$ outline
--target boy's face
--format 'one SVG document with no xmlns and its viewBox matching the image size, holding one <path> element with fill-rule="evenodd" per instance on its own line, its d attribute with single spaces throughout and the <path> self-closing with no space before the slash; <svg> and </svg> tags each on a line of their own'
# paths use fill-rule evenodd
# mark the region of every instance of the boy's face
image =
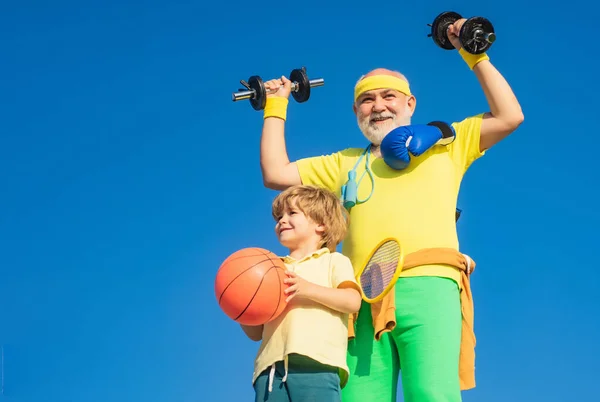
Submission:
<svg viewBox="0 0 600 402">
<path fill-rule="evenodd" d="M 321 240 L 324 228 L 307 217 L 301 210 L 296 207 L 294 202 L 283 211 L 283 214 L 276 224 L 275 231 L 281 244 L 290 249 L 296 249 L 308 244 L 317 243 Z"/>
</svg>

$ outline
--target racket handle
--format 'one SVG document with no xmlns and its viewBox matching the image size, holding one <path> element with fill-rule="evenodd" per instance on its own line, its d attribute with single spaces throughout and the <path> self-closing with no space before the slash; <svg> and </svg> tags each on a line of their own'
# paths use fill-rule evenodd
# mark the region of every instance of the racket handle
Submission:
<svg viewBox="0 0 600 402">
<path fill-rule="evenodd" d="M 357 184 L 355 180 L 356 176 L 356 172 L 352 169 L 348 174 L 348 180 L 344 187 L 343 194 L 343 204 L 345 208 L 349 209 L 356 205 L 357 199 Z"/>
</svg>

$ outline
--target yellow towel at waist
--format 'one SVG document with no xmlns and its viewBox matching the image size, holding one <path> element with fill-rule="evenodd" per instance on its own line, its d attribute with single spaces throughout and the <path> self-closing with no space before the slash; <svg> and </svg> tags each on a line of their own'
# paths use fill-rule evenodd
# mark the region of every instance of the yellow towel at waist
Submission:
<svg viewBox="0 0 600 402">
<path fill-rule="evenodd" d="M 475 388 L 474 368 L 475 364 L 475 346 L 476 340 L 474 332 L 474 307 L 469 278 L 475 267 L 475 262 L 469 257 L 452 248 L 425 248 L 407 255 L 404 257 L 403 271 L 419 266 L 432 264 L 447 265 L 461 272 L 460 292 L 462 315 L 462 329 L 459 365 L 459 373 L 461 390 Z M 371 307 L 375 339 L 379 340 L 382 334 L 393 330 L 396 326 L 395 303 L 395 292 L 393 288 L 379 303 L 372 303 Z M 355 337 L 354 324 L 358 317 L 358 313 L 349 316 L 348 331 L 349 340 Z"/>
</svg>

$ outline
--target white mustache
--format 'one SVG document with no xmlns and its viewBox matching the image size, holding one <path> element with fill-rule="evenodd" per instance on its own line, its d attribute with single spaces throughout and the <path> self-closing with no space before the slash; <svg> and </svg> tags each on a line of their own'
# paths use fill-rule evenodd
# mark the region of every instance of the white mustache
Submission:
<svg viewBox="0 0 600 402">
<path fill-rule="evenodd" d="M 370 122 L 372 122 L 377 119 L 380 119 L 391 118 L 395 120 L 396 115 L 392 113 L 386 112 L 384 113 L 371 113 L 370 120 Z"/>
</svg>

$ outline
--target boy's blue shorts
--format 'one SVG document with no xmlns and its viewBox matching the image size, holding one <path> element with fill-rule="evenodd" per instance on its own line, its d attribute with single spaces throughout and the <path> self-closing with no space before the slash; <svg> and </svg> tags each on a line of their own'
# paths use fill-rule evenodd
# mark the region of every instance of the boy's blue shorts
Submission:
<svg viewBox="0 0 600 402">
<path fill-rule="evenodd" d="M 341 395 L 340 378 L 338 368 L 322 364 L 307 357 L 291 353 L 288 357 L 288 374 L 285 382 L 281 382 L 285 374 L 283 361 L 277 362 L 273 379 L 272 389 L 269 393 L 269 375 L 271 371 L 271 367 L 262 372 L 254 383 L 255 397 L 255 402 L 341 402 Z"/>
</svg>

